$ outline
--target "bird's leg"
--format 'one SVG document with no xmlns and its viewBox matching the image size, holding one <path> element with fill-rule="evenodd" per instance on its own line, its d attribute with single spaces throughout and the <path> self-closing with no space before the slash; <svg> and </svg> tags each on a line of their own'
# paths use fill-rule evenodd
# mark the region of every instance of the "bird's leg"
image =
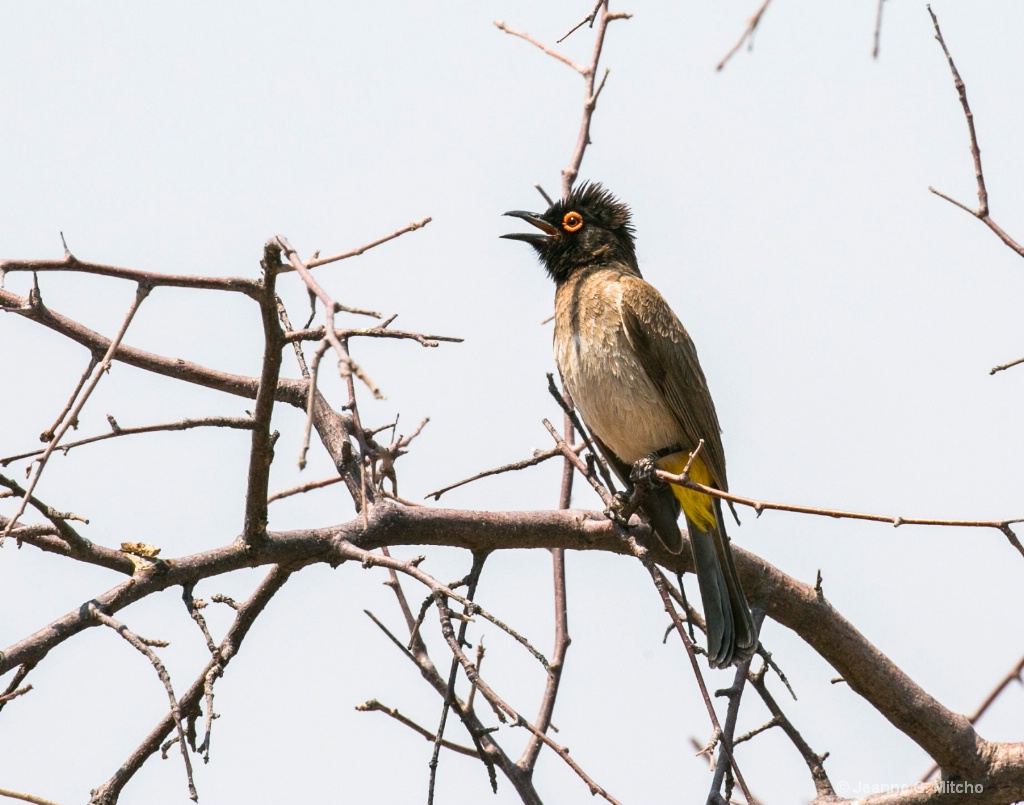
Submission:
<svg viewBox="0 0 1024 805">
<path fill-rule="evenodd" d="M 650 453 L 633 464 L 630 473 L 630 480 L 633 486 L 632 491 L 628 494 L 621 492 L 615 495 L 613 506 L 615 510 L 616 520 L 624 524 L 642 504 L 650 489 L 663 484 L 654 473 L 658 469 L 656 453 Z"/>
</svg>

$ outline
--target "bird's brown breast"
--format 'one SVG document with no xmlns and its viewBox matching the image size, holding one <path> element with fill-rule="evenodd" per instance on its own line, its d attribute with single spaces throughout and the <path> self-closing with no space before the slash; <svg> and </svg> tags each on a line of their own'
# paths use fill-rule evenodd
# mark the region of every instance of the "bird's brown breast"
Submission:
<svg viewBox="0 0 1024 805">
<path fill-rule="evenodd" d="M 680 425 L 658 389 L 641 365 L 624 329 L 621 309 L 623 297 L 620 285 L 621 272 L 608 268 L 596 268 L 580 272 L 559 286 L 556 293 L 554 347 L 555 357 L 563 382 L 587 425 L 604 444 L 626 463 L 632 463 L 651 452 L 680 443 L 683 435 Z"/>
</svg>

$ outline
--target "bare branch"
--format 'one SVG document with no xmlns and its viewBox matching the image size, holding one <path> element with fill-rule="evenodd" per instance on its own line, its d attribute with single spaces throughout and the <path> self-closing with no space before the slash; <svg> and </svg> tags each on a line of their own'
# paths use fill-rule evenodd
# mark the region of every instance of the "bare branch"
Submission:
<svg viewBox="0 0 1024 805">
<path fill-rule="evenodd" d="M 1013 361 L 1006 364 L 1000 365 L 995 367 L 990 370 L 989 374 L 993 375 L 997 373 L 1021 364 L 1024 364 L 1024 357 Z"/>
<path fill-rule="evenodd" d="M 230 277 L 225 278 L 166 274 L 123 268 L 100 264 L 80 261 L 67 251 L 62 260 L 0 260 L 0 274 L 7 272 L 48 272 L 81 273 L 110 277 L 132 281 L 150 288 L 161 287 L 180 287 L 201 290 L 214 290 L 240 293 L 255 298 L 259 295 L 259 284 L 251 279 Z"/>
<path fill-rule="evenodd" d="M 514 725 L 524 727 L 551 749 L 580 777 L 588 787 L 592 795 L 599 795 L 614 805 L 619 805 L 618 801 L 592 779 L 569 754 L 568 750 L 556 743 L 524 718 L 498 695 L 480 676 L 477 670 L 462 650 L 456 639 L 449 612 L 440 599 L 436 599 L 437 608 L 442 627 L 442 632 L 448 644 L 470 681 L 491 704 L 509 717 Z"/>
<path fill-rule="evenodd" d="M 540 464 L 551 458 L 563 455 L 558 447 L 545 451 L 537 451 L 532 458 L 508 464 L 495 468 L 483 471 L 465 479 L 426 494 L 423 499 L 432 498 L 436 501 L 447 492 L 483 478 L 507 472 L 520 470 Z M 573 450 L 578 452 L 583 446 L 574 446 Z"/>
<path fill-rule="evenodd" d="M 726 722 L 722 730 L 721 742 L 724 751 L 720 752 L 716 764 L 709 795 L 709 799 L 719 794 L 726 779 L 726 773 L 731 764 L 737 780 L 740 784 L 749 804 L 754 802 L 738 769 L 733 758 L 734 738 L 741 699 L 749 671 L 752 655 L 742 662 L 736 667 L 734 680 L 729 689 L 716 692 L 716 695 L 727 697 L 729 702 L 726 714 Z M 764 610 L 755 607 L 753 614 L 755 633 L 759 632 L 764 619 Z M 725 799 L 729 798 L 729 791 L 725 792 Z M 669 582 L 665 581 L 667 587 Z"/>
<path fill-rule="evenodd" d="M 277 437 L 271 433 L 271 423 L 283 358 L 283 333 L 280 325 L 275 285 L 277 270 L 281 263 L 282 248 L 277 239 L 272 239 L 266 243 L 262 262 L 263 276 L 262 294 L 259 300 L 264 341 L 261 375 L 255 401 L 248 471 L 243 533 L 243 538 L 249 548 L 257 547 L 265 540 L 268 517 L 267 505 L 270 469 L 273 458 L 273 447 Z"/>
<path fill-rule="evenodd" d="M 495 21 L 494 24 L 499 30 L 516 37 L 523 39 L 532 44 L 548 55 L 554 58 L 578 72 L 582 75 L 586 74 L 586 68 L 572 61 L 572 60 L 553 50 L 539 41 L 529 34 L 510 28 L 502 21 Z"/>
<path fill-rule="evenodd" d="M 721 71 L 732 57 L 733 57 L 746 42 L 750 41 L 752 48 L 752 37 L 761 20 L 761 19 L 771 0 L 763 0 L 763 3 L 749 20 L 745 29 L 739 39 L 729 51 L 716 66 L 716 71 Z"/>
<path fill-rule="evenodd" d="M 0 694 L 0 706 L 4 705 L 10 701 L 29 692 L 34 689 L 32 685 L 28 685 Z"/>
<path fill-rule="evenodd" d="M 0 544 L 11 531 L 24 511 L 50 456 L 67 430 L 77 422 L 79 415 L 102 376 L 110 370 L 114 354 L 127 331 L 139 307 L 151 290 L 149 286 L 140 283 L 137 289 L 135 299 L 126 314 L 117 335 L 112 340 L 102 360 L 93 372 L 91 378 L 84 386 L 80 383 L 76 388 L 77 402 L 71 407 L 62 424 L 58 427 L 38 460 L 29 484 L 17 510 L 0 535 Z M 42 301 L 37 299 L 37 304 L 42 307 Z"/>
<path fill-rule="evenodd" d="M 548 666 L 546 684 L 536 721 L 538 731 L 544 733 L 550 728 L 555 705 L 560 686 L 565 661 L 571 641 L 568 630 L 568 610 L 565 565 L 565 550 L 556 548 L 551 550 L 552 562 L 554 614 L 554 645 L 551 661 Z M 559 498 L 559 510 L 568 510 L 571 504 L 574 470 L 573 464 L 565 458 Z M 541 742 L 534 734 L 529 740 L 517 765 L 532 772 L 539 757 Z M 564 440 L 570 444 L 575 438 L 573 420 L 566 410 L 563 424 Z"/>
<path fill-rule="evenodd" d="M 268 497 L 268 504 L 284 498 L 329 486 L 340 482 L 344 479 L 338 476 L 328 478 L 309 482 L 275 492 Z"/>
<path fill-rule="evenodd" d="M 425 217 L 391 233 L 350 251 L 327 257 L 313 259 L 306 263 L 306 267 L 310 269 L 326 264 L 358 256 L 373 248 L 403 235 L 421 228 L 425 226 L 432 221 L 432 217 Z M 278 269 L 283 272 L 293 270 L 294 266 L 290 267 L 286 266 Z M 366 315 L 374 315 L 369 313 Z"/>
<path fill-rule="evenodd" d="M 436 736 L 401 713 L 395 708 L 387 707 L 374 698 L 354 708 L 360 712 L 382 712 L 413 730 L 431 742 L 436 742 Z M 479 753 L 474 749 L 450 742 L 446 740 L 440 740 L 440 746 L 463 755 L 480 759 Z"/>
<path fill-rule="evenodd" d="M 198 796 L 195 788 L 191 764 L 179 704 L 173 690 L 169 676 L 164 665 L 150 647 L 155 644 L 160 645 L 159 641 L 147 640 L 136 635 L 123 624 L 106 614 L 96 604 L 91 603 L 86 606 L 95 620 L 114 630 L 130 644 L 147 657 L 156 670 L 168 696 L 170 704 L 170 714 L 177 732 L 186 773 L 190 800 L 198 801 Z"/>
<path fill-rule="evenodd" d="M 247 601 L 239 607 L 235 620 L 218 647 L 217 657 L 213 658 L 189 689 L 175 705 L 179 713 L 192 713 L 206 690 L 207 679 L 212 673 L 219 677 L 236 654 L 253 623 L 279 589 L 286 583 L 292 571 L 275 566 L 267 575 Z M 92 792 L 90 805 L 115 805 L 122 790 L 150 756 L 159 750 L 161 744 L 176 726 L 173 710 L 169 712 L 110 779 Z"/>
<path fill-rule="evenodd" d="M 129 428 L 118 427 L 110 432 L 60 445 L 59 449 L 65 454 L 74 448 L 113 438 L 149 433 L 169 431 L 180 431 L 205 427 L 220 427 L 236 429 L 251 429 L 255 426 L 252 418 L 230 417 L 205 417 L 179 420 L 175 422 Z M 12 462 L 41 455 L 44 451 L 40 450 L 0 458 L 0 466 L 6 466 Z"/>
<path fill-rule="evenodd" d="M 587 146 L 591 143 L 590 128 L 598 97 L 610 72 L 606 70 L 599 87 L 595 88 L 595 79 L 608 25 L 614 20 L 628 19 L 633 15 L 621 12 L 611 13 L 608 7 L 608 0 L 605 0 L 597 27 L 591 61 L 582 71 L 585 81 L 584 102 L 581 123 L 576 145 L 568 166 L 562 170 L 562 198 L 568 197 L 576 180 Z"/>
<path fill-rule="evenodd" d="M 16 799 L 26 802 L 33 803 L 33 805 L 59 805 L 49 800 L 30 794 L 14 791 L 7 789 L 0 788 L 0 796 Z"/>
<path fill-rule="evenodd" d="M 668 483 L 687 487 L 720 499 L 752 508 L 758 515 L 767 510 L 783 511 L 842 519 L 850 519 L 888 523 L 896 527 L 903 525 L 918 525 L 944 527 L 966 527 L 991 528 L 1001 531 L 1014 548 L 1024 556 L 1024 548 L 1010 527 L 1013 524 L 1024 522 L 1024 518 L 983 521 L 929 519 L 861 513 L 839 510 L 762 501 L 736 495 L 696 483 L 683 474 L 677 475 L 660 470 L 655 470 L 656 477 Z"/>
<path fill-rule="evenodd" d="M 956 90 L 965 115 L 970 137 L 970 148 L 974 165 L 979 206 L 975 211 L 930 186 L 929 191 L 966 211 L 986 224 L 1003 243 L 1020 255 L 1024 257 L 1024 247 L 1012 238 L 990 218 L 988 197 L 973 116 L 967 98 L 966 89 L 944 40 L 935 14 L 928 4 L 927 9 L 932 19 L 936 34 L 935 37 L 942 48 L 952 73 Z"/>
<path fill-rule="evenodd" d="M 433 805 L 439 756 L 448 715 L 455 697 L 455 686 L 459 665 L 457 657 L 453 657 L 446 686 L 439 726 L 434 741 L 433 753 L 429 764 L 430 772 L 427 801 L 429 805 Z M 472 567 L 465 580 L 467 585 L 467 598 L 470 602 L 475 598 L 480 576 L 490 552 L 474 552 Z M 465 636 L 473 609 L 472 605 L 467 605 L 464 610 L 465 617 L 461 619 L 457 641 L 460 647 L 466 645 Z M 491 776 L 492 788 L 496 787 L 492 763 L 487 763 Z M 443 607 L 442 599 L 438 597 L 438 606 Z"/>
<path fill-rule="evenodd" d="M 462 343 L 464 338 L 424 334 L 413 332 L 387 329 L 387 322 L 373 328 L 361 328 L 335 329 L 335 336 L 340 339 L 345 339 L 353 337 L 367 337 L 406 340 L 414 340 L 426 347 L 437 347 L 439 342 Z M 326 331 L 324 327 L 318 327 L 289 332 L 285 334 L 285 341 L 321 340 L 325 337 Z"/>
<path fill-rule="evenodd" d="M 92 374 L 101 357 L 94 353 L 90 357 L 89 363 L 67 401 L 65 406 L 50 427 L 40 435 L 40 441 L 47 443 L 53 440 L 54 434 L 71 410 L 82 389 Z M 0 460 L 0 466 L 5 466 L 9 462 Z M 71 426 L 77 428 L 77 420 Z M 43 452 L 39 450 L 37 454 Z"/>
<path fill-rule="evenodd" d="M 772 715 L 772 722 L 780 726 L 800 753 L 808 767 L 815 786 L 817 798 L 826 799 L 835 796 L 835 792 L 824 768 L 823 764 L 829 753 L 819 755 L 814 752 L 781 709 L 777 702 L 768 689 L 765 680 L 765 675 L 768 667 L 767 663 L 756 673 L 750 674 L 748 678 L 752 686 L 758 693 Z"/>
<path fill-rule="evenodd" d="M 885 0 L 878 0 L 876 16 L 876 21 L 874 30 L 872 56 L 875 59 L 877 59 L 880 51 L 880 34 L 882 22 L 883 10 Z"/>
<path fill-rule="evenodd" d="M 1019 662 L 1013 667 L 995 687 L 972 714 L 968 717 L 971 724 L 976 724 L 981 717 L 999 697 L 1014 681 L 1024 684 L 1024 656 Z M 933 765 L 930 769 L 922 778 L 922 782 L 926 782 L 934 776 L 939 770 L 938 765 Z"/>
</svg>

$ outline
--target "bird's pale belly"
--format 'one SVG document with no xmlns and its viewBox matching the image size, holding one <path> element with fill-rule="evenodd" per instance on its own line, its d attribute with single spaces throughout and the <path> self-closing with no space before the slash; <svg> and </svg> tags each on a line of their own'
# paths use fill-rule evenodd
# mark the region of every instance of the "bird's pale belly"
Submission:
<svg viewBox="0 0 1024 805">
<path fill-rule="evenodd" d="M 602 442 L 623 461 L 630 464 L 650 453 L 680 443 L 681 431 L 679 424 L 665 404 L 660 394 L 636 359 L 621 327 L 596 327 L 584 335 L 584 342 L 593 346 L 587 349 L 581 348 L 571 334 L 556 327 L 555 340 L 555 357 L 566 388 L 587 425 Z"/>
</svg>

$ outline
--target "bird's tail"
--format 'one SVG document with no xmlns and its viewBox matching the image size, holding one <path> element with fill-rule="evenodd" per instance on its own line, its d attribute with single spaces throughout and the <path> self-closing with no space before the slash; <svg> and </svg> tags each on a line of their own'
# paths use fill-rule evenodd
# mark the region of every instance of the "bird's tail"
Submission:
<svg viewBox="0 0 1024 805">
<path fill-rule="evenodd" d="M 706 621 L 709 661 L 712 667 L 726 667 L 747 659 L 756 648 L 758 642 L 750 610 L 739 582 L 728 537 L 724 527 L 720 500 L 688 488 L 674 485 L 672 489 L 682 508 L 686 519 Z M 689 473 L 690 479 L 707 486 L 712 485 L 712 479 L 699 455 L 692 463 Z M 684 452 L 658 462 L 668 472 L 680 473 L 690 457 Z M 682 463 L 675 467 L 677 455 Z"/>
<path fill-rule="evenodd" d="M 728 537 L 722 527 L 719 512 L 719 524 L 705 532 L 687 517 L 687 523 L 706 620 L 709 661 L 712 667 L 726 667 L 747 659 L 756 648 L 758 642 L 751 614 L 737 576 Z"/>
</svg>

